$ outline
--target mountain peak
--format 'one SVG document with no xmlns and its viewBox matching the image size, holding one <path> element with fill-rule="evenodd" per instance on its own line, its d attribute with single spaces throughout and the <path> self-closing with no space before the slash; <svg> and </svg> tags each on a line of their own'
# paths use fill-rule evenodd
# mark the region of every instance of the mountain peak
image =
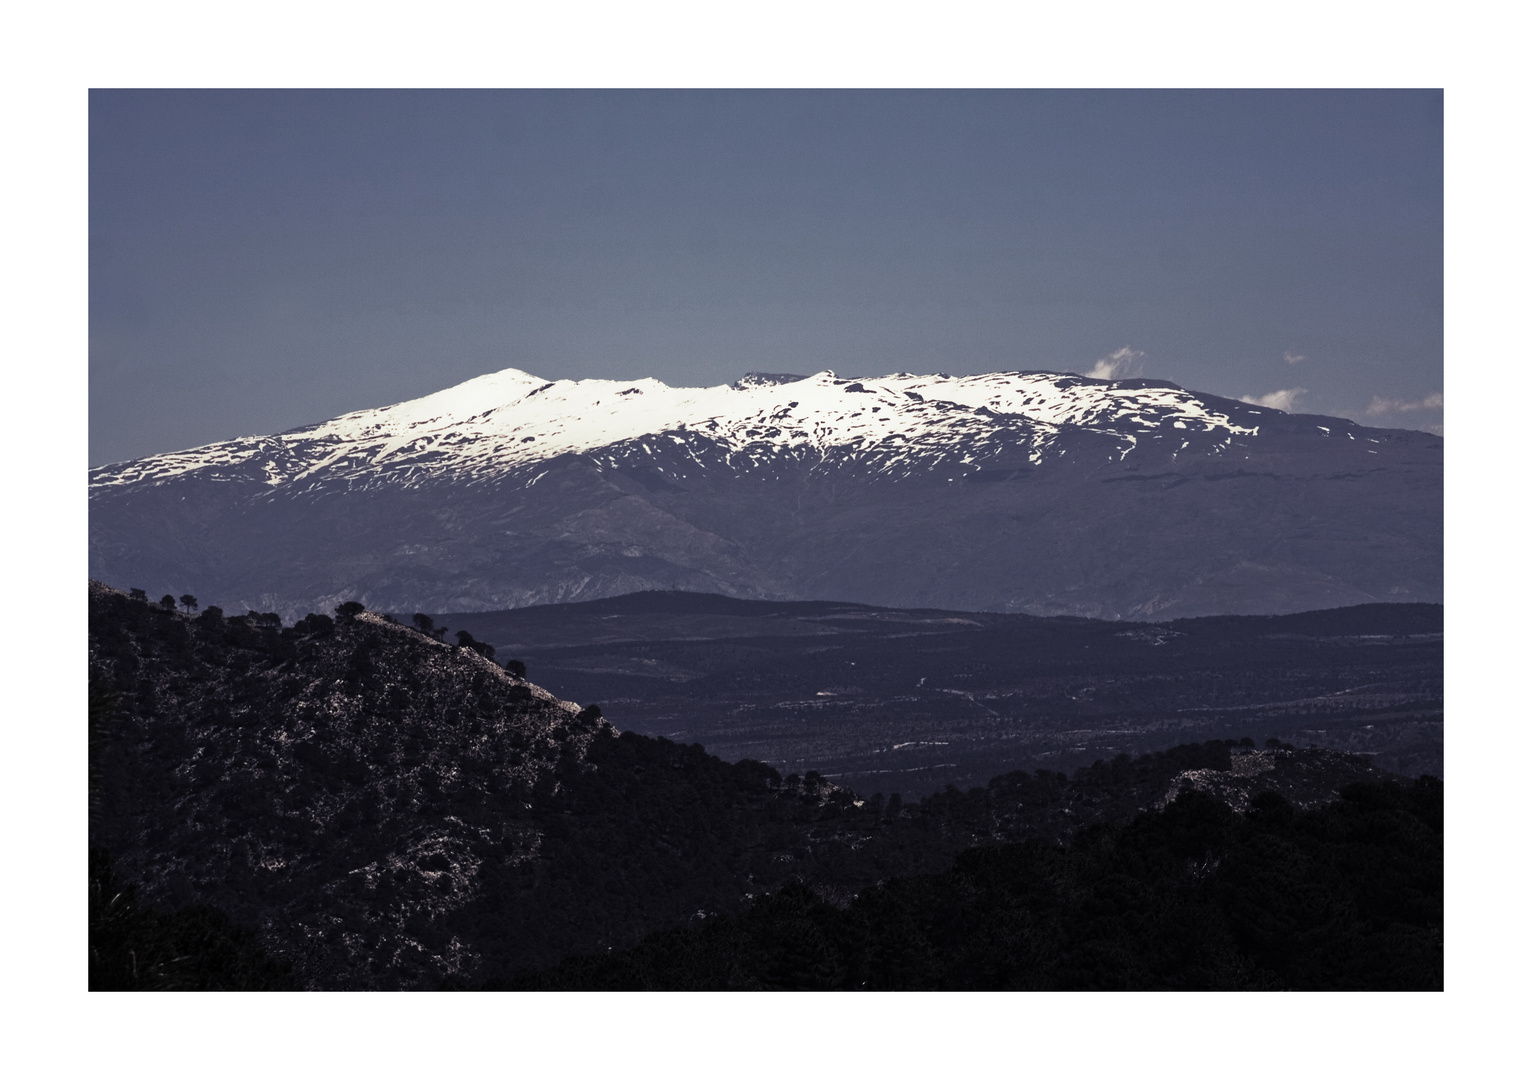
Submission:
<svg viewBox="0 0 1532 1080">
<path fill-rule="evenodd" d="M 91 470 L 92 571 L 98 578 L 284 611 L 351 598 L 410 611 L 480 610 L 587 599 L 659 587 L 774 599 L 812 599 L 1114 617 L 1282 611 L 1378 601 L 1440 598 L 1440 437 L 1367 428 L 1339 419 L 1288 414 L 1141 378 L 1110 381 L 1044 371 L 842 377 L 828 369 L 809 375 L 751 372 L 730 386 L 672 387 L 658 380 L 549 379 L 507 368 L 423 397 L 282 433 L 241 439 Z"/>
<path fill-rule="evenodd" d="M 755 467 L 786 454 L 852 455 L 888 475 L 907 475 L 945 459 L 974 460 L 1004 446 L 1034 463 L 1059 450 L 1059 433 L 1074 428 L 1104 436 L 1109 456 L 1120 460 L 1134 450 L 1141 435 L 1163 429 L 1212 436 L 1217 441 L 1256 433 L 1263 410 L 1191 393 L 1169 382 L 1139 379 L 1110 382 L 1050 372 L 1003 372 L 971 376 L 901 374 L 845 379 L 826 369 L 811 375 L 751 372 L 730 386 L 673 387 L 653 378 L 628 381 L 603 379 L 551 380 L 509 367 L 407 402 L 355 412 L 273 436 L 240 439 L 93 470 L 92 487 L 111 486 L 202 471 L 246 475 L 255 470 L 273 487 L 343 468 L 349 477 L 367 474 L 409 486 L 435 476 L 493 477 L 567 454 L 593 453 L 676 432 L 704 433 L 725 455 Z"/>
</svg>

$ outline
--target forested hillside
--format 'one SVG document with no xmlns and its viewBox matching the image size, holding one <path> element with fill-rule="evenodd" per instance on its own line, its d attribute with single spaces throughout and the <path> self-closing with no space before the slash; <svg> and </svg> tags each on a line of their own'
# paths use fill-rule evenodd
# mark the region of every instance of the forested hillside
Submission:
<svg viewBox="0 0 1532 1080">
<path fill-rule="evenodd" d="M 1095 824 L 1061 846 L 1038 842 L 970 849 L 946 873 L 884 881 L 838 907 L 796 884 L 758 902 L 746 915 L 661 934 L 619 955 L 574 958 L 551 970 L 482 986 L 487 989 L 628 989 L 1109 990 L 1152 989 L 1441 990 L 1443 985 L 1442 784 L 1425 776 L 1412 784 L 1358 784 L 1345 787 L 1338 802 L 1300 813 L 1276 792 L 1262 792 L 1243 816 L 1206 792 L 1188 791 L 1161 810 L 1140 815 L 1127 825 Z"/>
<path fill-rule="evenodd" d="M 1279 791 L 1297 807 L 1324 805 L 1348 784 L 1383 777 L 1358 757 L 1222 740 L 1102 763 L 1075 773 L 1013 773 L 966 791 L 951 788 L 917 803 L 858 795 L 811 773 L 784 777 L 758 762 L 724 763 L 701 748 L 619 731 L 596 707 L 557 700 L 466 634 L 456 646 L 351 605 L 286 626 L 273 616 L 194 612 L 195 598 L 157 604 L 91 583 L 92 783 L 92 987 L 424 988 L 511 984 L 572 955 L 630 949 L 650 934 L 759 914 L 751 903 L 784 890 L 842 908 L 871 902 L 878 882 L 949 872 L 963 850 L 1033 839 L 1043 851 L 1090 823 L 1125 822 L 1192 789 L 1241 810 L 1263 791 Z"/>
</svg>

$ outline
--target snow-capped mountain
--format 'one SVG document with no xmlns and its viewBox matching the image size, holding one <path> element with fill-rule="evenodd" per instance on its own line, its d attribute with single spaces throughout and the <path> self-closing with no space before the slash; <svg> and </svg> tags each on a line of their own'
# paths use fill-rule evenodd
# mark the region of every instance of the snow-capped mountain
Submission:
<svg viewBox="0 0 1532 1080">
<path fill-rule="evenodd" d="M 1010 449 L 1012 458 L 1038 465 L 1067 427 L 1106 433 L 1119 459 L 1156 432 L 1212 433 L 1226 445 L 1234 434 L 1256 434 L 1262 410 L 1239 406 L 1247 425 L 1181 388 L 1139 380 L 1111 383 L 1046 373 L 993 374 L 970 377 L 894 375 L 876 379 L 839 379 L 829 370 L 807 377 L 751 374 L 732 386 L 675 389 L 650 378 L 629 383 L 595 379 L 552 382 L 509 368 L 416 400 L 354 413 L 281 435 L 240 439 L 95 470 L 92 487 L 160 481 L 189 474 L 243 479 L 256 467 L 268 486 L 292 485 L 317 477 L 416 485 L 443 478 L 459 481 L 491 479 L 564 454 L 585 453 L 615 464 L 613 448 L 666 432 L 679 444 L 690 431 L 713 442 L 731 468 L 755 468 L 780 457 L 831 456 L 898 477 L 951 457 L 966 464 Z"/>
<path fill-rule="evenodd" d="M 1440 600 L 1441 438 L 1420 433 L 1369 429 L 1335 418 L 1295 416 L 1143 379 L 1108 381 L 1044 372 L 858 377 L 751 374 L 730 386 L 681 389 L 651 379 L 552 381 L 509 368 L 422 398 L 271 436 L 248 437 L 91 470 L 92 576 L 120 585 L 191 592 L 228 608 L 274 608 L 293 615 L 354 597 L 377 609 L 480 610 L 657 588 L 688 588 L 746 596 L 817 598 L 1122 617 L 1292 610 L 1379 599 Z"/>
</svg>

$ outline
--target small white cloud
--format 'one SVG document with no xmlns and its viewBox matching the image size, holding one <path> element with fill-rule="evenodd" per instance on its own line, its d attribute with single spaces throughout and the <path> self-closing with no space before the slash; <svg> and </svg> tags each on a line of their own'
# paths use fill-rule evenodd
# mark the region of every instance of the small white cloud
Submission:
<svg viewBox="0 0 1532 1080">
<path fill-rule="evenodd" d="M 1239 400 L 1248 404 L 1285 411 L 1291 411 L 1294 403 L 1299 396 L 1309 392 L 1304 388 L 1295 388 L 1278 390 L 1259 397 L 1243 396 Z"/>
<path fill-rule="evenodd" d="M 1095 366 L 1086 374 L 1087 378 L 1110 380 L 1132 377 L 1141 373 L 1140 361 L 1144 354 L 1141 350 L 1137 350 L 1124 346 L 1107 356 L 1096 361 Z"/>
<path fill-rule="evenodd" d="M 1371 417 L 1381 416 L 1393 413 L 1408 413 L 1420 411 L 1431 411 L 1442 410 L 1444 403 L 1442 392 L 1435 392 L 1418 401 L 1408 401 L 1401 399 L 1390 399 L 1374 396 L 1365 413 Z"/>
<path fill-rule="evenodd" d="M 1289 365 L 1295 365 L 1308 359 L 1307 355 L 1298 354 L 1290 350 L 1284 351 L 1283 358 Z"/>
</svg>

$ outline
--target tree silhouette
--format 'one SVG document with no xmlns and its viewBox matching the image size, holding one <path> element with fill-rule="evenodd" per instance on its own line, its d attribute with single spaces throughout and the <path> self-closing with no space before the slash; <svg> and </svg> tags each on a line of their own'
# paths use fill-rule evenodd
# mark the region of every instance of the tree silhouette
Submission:
<svg viewBox="0 0 1532 1080">
<path fill-rule="evenodd" d="M 352 619 L 366 610 L 365 606 L 358 602 L 354 601 L 346 601 L 337 606 L 336 611 L 337 615 L 344 619 Z"/>
<path fill-rule="evenodd" d="M 130 599 L 147 602 L 147 596 L 144 590 L 140 588 L 132 588 L 129 593 Z"/>
<path fill-rule="evenodd" d="M 525 679 L 527 671 L 526 664 L 522 661 L 518 659 L 508 659 L 505 664 L 505 668 L 509 674 L 518 679 Z"/>
<path fill-rule="evenodd" d="M 326 636 L 334 629 L 334 620 L 324 614 L 311 613 L 294 623 L 294 629 L 304 635 Z"/>
<path fill-rule="evenodd" d="M 196 610 L 199 605 L 196 597 L 189 593 L 182 595 L 179 599 L 180 603 L 185 609 L 188 614 Z"/>
<path fill-rule="evenodd" d="M 469 631 L 461 630 L 455 633 L 460 647 L 470 649 L 493 661 L 495 650 L 493 646 L 487 643 L 477 641 Z"/>
<path fill-rule="evenodd" d="M 170 594 L 166 594 L 159 600 L 159 606 L 168 611 L 174 611 L 176 607 L 176 600 L 174 596 Z"/>
<path fill-rule="evenodd" d="M 412 616 L 412 622 L 417 629 L 424 634 L 434 637 L 436 636 L 436 628 L 433 620 L 429 615 L 418 612 Z"/>
</svg>

